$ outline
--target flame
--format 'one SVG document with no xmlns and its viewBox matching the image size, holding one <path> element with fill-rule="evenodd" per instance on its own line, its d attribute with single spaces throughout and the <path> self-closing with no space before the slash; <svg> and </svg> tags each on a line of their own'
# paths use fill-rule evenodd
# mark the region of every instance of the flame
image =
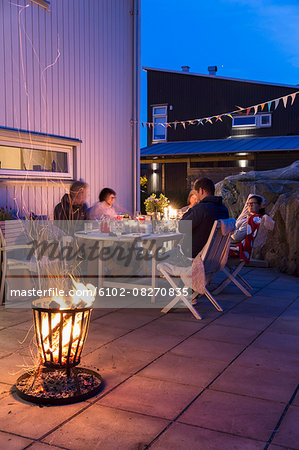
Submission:
<svg viewBox="0 0 299 450">
<path fill-rule="evenodd" d="M 46 361 L 59 364 L 73 363 L 74 358 L 79 354 L 79 357 L 83 346 L 87 331 L 88 323 L 88 315 L 83 311 L 71 311 L 77 308 L 87 308 L 91 306 L 94 301 L 96 293 L 96 287 L 91 284 L 84 285 L 83 283 L 75 281 L 71 276 L 74 288 L 74 293 L 69 298 L 53 297 L 50 302 L 55 304 L 54 308 L 57 309 L 67 310 L 55 313 L 41 312 L 41 328 L 37 332 L 40 350 L 42 355 L 46 354 Z"/>
</svg>

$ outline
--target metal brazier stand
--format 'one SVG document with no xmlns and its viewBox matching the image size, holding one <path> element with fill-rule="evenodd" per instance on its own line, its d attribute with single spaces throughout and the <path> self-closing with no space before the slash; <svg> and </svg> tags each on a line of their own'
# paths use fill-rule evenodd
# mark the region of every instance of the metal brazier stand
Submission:
<svg viewBox="0 0 299 450">
<path fill-rule="evenodd" d="M 40 355 L 40 365 L 34 372 L 24 374 L 16 381 L 16 391 L 21 398 L 38 404 L 66 404 L 84 400 L 98 393 L 102 386 L 102 379 L 100 375 L 92 370 L 76 367 L 80 362 L 80 358 L 87 335 L 92 308 L 88 307 L 66 309 L 51 308 L 51 299 L 33 301 L 33 315 L 36 339 Z"/>
</svg>

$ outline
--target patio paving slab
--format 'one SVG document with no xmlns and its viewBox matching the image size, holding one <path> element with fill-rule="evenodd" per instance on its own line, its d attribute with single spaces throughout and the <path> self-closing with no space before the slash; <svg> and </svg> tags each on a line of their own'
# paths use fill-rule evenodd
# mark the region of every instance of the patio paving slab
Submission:
<svg viewBox="0 0 299 450">
<path fill-rule="evenodd" d="M 154 352 L 144 351 L 137 348 L 129 348 L 122 344 L 115 342 L 103 347 L 83 357 L 81 365 L 85 367 L 90 367 L 94 370 L 98 369 L 105 379 L 105 372 L 111 373 L 114 372 L 122 374 L 133 374 L 154 360 L 154 359 L 162 353 L 158 351 Z"/>
<path fill-rule="evenodd" d="M 99 400 L 98 404 L 135 412 L 166 419 L 172 419 L 199 393 L 201 389 L 195 386 L 184 385 L 172 382 L 152 379 L 143 377 L 137 375 L 127 381 L 106 396 Z"/>
<path fill-rule="evenodd" d="M 291 305 L 290 305 L 286 311 L 282 314 L 281 318 L 287 320 L 294 321 L 292 320 L 298 321 L 299 319 L 299 302 L 297 301 L 296 301 Z"/>
<path fill-rule="evenodd" d="M 65 405 L 62 407 L 40 407 L 34 404 L 26 402 L 16 398 L 10 394 L 2 399 L 0 402 L 0 431 L 6 431 L 20 435 L 24 437 L 36 439 L 40 438 L 45 434 L 65 420 L 67 419 L 84 407 L 88 403 L 84 402 L 71 405 Z"/>
<path fill-rule="evenodd" d="M 216 390 L 268 400 L 273 400 L 280 402 L 288 403 L 298 383 L 298 374 L 278 372 L 257 367 L 252 368 L 239 366 L 234 362 L 212 385 L 209 389 Z"/>
<path fill-rule="evenodd" d="M 14 384 L 17 378 L 23 374 L 26 370 L 34 366 L 34 362 L 31 356 L 26 356 L 21 354 L 17 351 L 14 353 L 0 359 L 0 382 L 5 383 Z"/>
<path fill-rule="evenodd" d="M 84 355 L 88 355 L 91 352 L 114 340 L 127 333 L 128 333 L 128 330 L 120 328 L 107 326 L 103 326 L 95 322 L 91 322 L 88 334 L 88 338 L 84 344 L 83 353 Z"/>
<path fill-rule="evenodd" d="M 273 444 L 277 444 L 289 448 L 295 449 L 299 449 L 299 429 L 298 425 L 299 421 L 299 408 L 296 406 L 290 406 L 286 413 L 281 424 L 277 431 L 273 440 Z"/>
<path fill-rule="evenodd" d="M 267 441 L 278 420 L 284 408 L 283 404 L 227 393 L 209 390 L 204 392 L 188 409 L 180 418 L 179 422 L 205 427 L 217 431 L 221 431 L 232 434 L 263 441 Z"/>
<path fill-rule="evenodd" d="M 272 288 L 272 284 L 270 284 L 269 287 L 265 287 L 260 290 L 259 289 L 258 295 L 271 298 L 275 301 L 275 299 L 286 299 L 295 300 L 298 296 L 298 289 L 288 289 L 288 285 L 286 283 L 285 285 L 285 289 L 283 290 Z"/>
<path fill-rule="evenodd" d="M 262 331 L 273 321 L 273 317 L 261 317 L 257 314 L 256 316 L 250 315 L 245 314 L 244 312 L 240 313 L 234 313 L 230 312 L 224 315 L 223 315 L 217 319 L 217 325 L 224 325 L 230 327 L 236 327 L 256 330 L 257 331 Z"/>
<path fill-rule="evenodd" d="M 34 333 L 33 329 L 26 331 L 21 329 L 21 330 L 14 326 L 9 328 L 6 328 L 0 331 L 0 342 L 3 343 L 5 342 L 5 345 L 1 345 L 0 350 L 0 358 L 8 355 L 14 352 L 21 352 L 23 349 L 25 353 L 28 351 L 28 346 L 33 344 Z"/>
<path fill-rule="evenodd" d="M 274 318 L 279 316 L 283 312 L 287 305 L 277 306 L 266 304 L 255 304 L 245 301 L 235 307 L 231 312 L 233 314 L 245 314 L 247 319 L 253 316 Z"/>
<path fill-rule="evenodd" d="M 169 353 L 164 355 L 160 358 L 141 371 L 139 375 L 151 378 L 185 384 L 192 386 L 204 387 L 210 383 L 225 367 L 225 363 L 217 361 L 206 361 L 183 356 L 179 356 Z"/>
<path fill-rule="evenodd" d="M 299 353 L 299 336 L 293 335 L 291 338 L 289 334 L 276 333 L 267 331 L 257 339 L 252 346 L 253 349 L 254 347 L 272 349 L 278 352 Z"/>
<path fill-rule="evenodd" d="M 203 359 L 213 361 L 219 361 L 228 362 L 235 358 L 243 349 L 243 345 L 215 341 L 191 337 L 175 348 L 170 353 L 181 356 L 185 356 L 192 357 L 198 359 Z"/>
<path fill-rule="evenodd" d="M 299 408 L 299 389 L 292 403 L 292 406 L 298 406 Z"/>
<path fill-rule="evenodd" d="M 299 373 L 299 352 L 295 353 L 281 353 L 273 351 L 273 349 L 253 348 L 253 347 L 245 350 L 243 354 L 239 356 L 236 362 L 239 365 L 253 367 L 260 367 L 274 370 L 284 372 Z"/>
<path fill-rule="evenodd" d="M 220 325 L 216 322 L 209 325 L 198 333 L 192 337 L 196 338 L 200 338 L 230 343 L 241 344 L 247 345 L 257 336 L 258 332 L 254 330 L 242 328 L 233 328 L 225 326 Z"/>
<path fill-rule="evenodd" d="M 231 435 L 224 433 L 209 430 L 202 428 L 179 423 L 175 423 L 150 447 L 156 450 L 166 450 L 164 449 L 179 450 L 187 449 L 194 450 L 260 450 L 264 449 L 265 443 L 253 440 Z"/>
<path fill-rule="evenodd" d="M 24 447 L 28 446 L 32 441 L 28 439 L 11 434 L 2 432 L 0 432 L 0 448 L 3 450 L 20 450 L 24 449 Z"/>
<path fill-rule="evenodd" d="M 97 319 L 92 323 L 96 323 L 102 326 L 117 327 L 128 330 L 132 330 L 145 324 L 150 322 L 156 318 L 151 316 L 145 313 L 143 315 L 142 312 L 136 313 L 133 311 L 128 312 L 125 310 L 121 310 Z"/>
<path fill-rule="evenodd" d="M 295 299 L 296 298 L 288 297 L 276 297 L 261 295 L 260 292 L 255 295 L 251 297 L 249 297 L 242 303 L 244 304 L 248 304 L 253 305 L 251 304 L 264 305 L 269 305 L 270 307 L 279 308 L 285 308 L 291 304 Z"/>
<path fill-rule="evenodd" d="M 66 448 L 73 450 L 82 450 L 100 448 L 107 450 L 124 449 L 142 449 L 148 443 L 169 423 L 163 419 L 160 419 L 102 406 L 96 403 L 79 415 L 45 438 L 44 441 L 51 444 L 61 445 Z"/>
<path fill-rule="evenodd" d="M 291 320 L 286 320 L 282 318 L 278 318 L 269 328 L 268 331 L 271 332 L 293 335 L 299 336 L 299 318 L 296 322 L 296 320 L 289 321 Z"/>
<path fill-rule="evenodd" d="M 168 350 L 181 341 L 182 339 L 181 337 L 166 335 L 163 333 L 157 333 L 153 332 L 149 329 L 143 330 L 145 329 L 141 328 L 131 332 L 125 336 L 121 338 L 121 344 L 127 346 L 129 352 L 131 347 L 136 347 L 141 350 L 148 351 L 158 351 L 161 353 Z"/>
</svg>

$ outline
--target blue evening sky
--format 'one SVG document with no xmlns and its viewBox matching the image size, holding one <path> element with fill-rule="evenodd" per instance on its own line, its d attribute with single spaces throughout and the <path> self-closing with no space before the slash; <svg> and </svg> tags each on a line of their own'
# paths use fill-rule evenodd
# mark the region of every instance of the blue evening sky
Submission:
<svg viewBox="0 0 299 450">
<path fill-rule="evenodd" d="M 181 65 L 190 65 L 190 72 L 208 74 L 207 66 L 218 65 L 217 75 L 230 77 L 297 85 L 299 80 L 299 0 L 215 0 L 211 1 L 197 0 L 141 0 L 141 66 L 175 70 L 181 70 Z M 141 78 L 141 120 L 146 122 L 146 72 L 142 71 Z M 141 129 L 141 147 L 146 146 L 146 129 Z"/>
</svg>

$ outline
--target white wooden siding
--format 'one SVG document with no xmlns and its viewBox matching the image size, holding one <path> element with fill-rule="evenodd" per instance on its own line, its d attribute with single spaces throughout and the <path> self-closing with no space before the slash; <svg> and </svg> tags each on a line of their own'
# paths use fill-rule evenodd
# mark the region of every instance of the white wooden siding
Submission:
<svg viewBox="0 0 299 450">
<path fill-rule="evenodd" d="M 132 209 L 133 194 L 132 189 L 133 164 L 132 147 L 132 131 L 130 123 L 132 116 L 133 78 L 133 17 L 130 13 L 133 7 L 133 0 L 51 0 L 51 13 L 31 2 L 0 0 L 0 126 L 8 127 L 81 139 L 82 143 L 77 150 L 77 163 L 74 171 L 76 179 L 82 179 L 90 185 L 90 205 L 97 200 L 100 189 L 106 186 L 116 189 L 118 201 L 124 211 Z M 27 181 L 21 185 L 17 182 L 0 180 L 0 206 L 7 205 L 33 211 L 38 214 L 52 215 L 54 207 L 68 186 L 60 182 Z M 60 56 L 56 64 L 45 70 L 57 57 L 59 50 Z M 27 2 L 29 7 L 21 9 Z"/>
</svg>

